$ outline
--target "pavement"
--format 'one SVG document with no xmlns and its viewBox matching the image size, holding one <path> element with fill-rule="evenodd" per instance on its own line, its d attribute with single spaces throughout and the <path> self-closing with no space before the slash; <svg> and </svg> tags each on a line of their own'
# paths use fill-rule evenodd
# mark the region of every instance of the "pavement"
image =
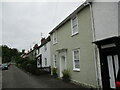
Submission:
<svg viewBox="0 0 120 90">
<path fill-rule="evenodd" d="M 23 71 L 15 66 L 16 65 L 11 65 L 9 68 L 9 70 L 3 70 L 2 73 L 2 88 L 84 88 L 82 87 L 81 86 L 70 83 L 66 83 L 61 80 L 57 78 L 54 78 L 50 75 L 49 74 L 36 76 L 34 75 L 32 75 Z"/>
</svg>

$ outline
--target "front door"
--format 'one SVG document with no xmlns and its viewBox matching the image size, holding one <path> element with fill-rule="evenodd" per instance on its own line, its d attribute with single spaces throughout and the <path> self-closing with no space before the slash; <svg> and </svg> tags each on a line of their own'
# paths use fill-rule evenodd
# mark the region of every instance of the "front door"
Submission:
<svg viewBox="0 0 120 90">
<path fill-rule="evenodd" d="M 63 75 L 62 73 L 66 68 L 66 56 L 65 52 L 61 52 L 60 55 L 60 77 L 64 76 Z"/>
<path fill-rule="evenodd" d="M 120 37 L 114 36 L 115 37 L 106 38 L 102 40 L 97 41 L 93 42 L 98 46 L 100 55 L 100 62 L 101 72 L 100 70 L 101 74 L 102 82 L 102 86 L 104 90 L 112 89 L 116 89 L 116 85 L 115 84 L 118 71 L 118 70 L 120 66 Z"/>
<path fill-rule="evenodd" d="M 103 53 L 101 63 L 101 68 L 102 78 L 103 88 L 107 88 L 116 89 L 116 84 L 115 84 L 118 72 L 119 68 L 119 61 L 117 53 L 111 53 L 113 52 L 110 53 L 106 52 L 108 53 Z"/>
<path fill-rule="evenodd" d="M 117 76 L 119 68 L 118 61 L 118 55 L 111 55 L 107 56 L 108 65 L 109 75 L 110 78 L 109 79 L 110 84 L 110 88 L 114 88 L 115 90 L 116 86 L 115 83 Z"/>
</svg>

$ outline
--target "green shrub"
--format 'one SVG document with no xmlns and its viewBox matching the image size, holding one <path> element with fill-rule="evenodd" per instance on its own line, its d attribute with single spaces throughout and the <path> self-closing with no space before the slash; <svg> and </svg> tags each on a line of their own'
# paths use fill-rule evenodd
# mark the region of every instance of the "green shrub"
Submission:
<svg viewBox="0 0 120 90">
<path fill-rule="evenodd" d="M 27 58 L 22 59 L 24 58 L 17 58 L 16 63 L 17 66 L 22 69 L 32 74 L 38 75 L 43 74 L 49 73 L 48 72 L 42 69 L 38 69 L 37 67 L 37 63 L 36 60 L 31 60 Z M 58 75 L 57 74 L 57 68 L 54 68 L 53 70 L 54 74 Z"/>
<path fill-rule="evenodd" d="M 24 61 L 22 64 L 22 68 L 27 71 L 27 67 L 28 61 Z"/>
<path fill-rule="evenodd" d="M 52 73 L 55 74 L 57 73 L 57 68 L 52 68 Z"/>
<path fill-rule="evenodd" d="M 70 72 L 69 70 L 65 69 L 65 71 L 64 69 L 62 73 L 64 77 L 70 77 L 69 71 Z"/>
<path fill-rule="evenodd" d="M 64 77 L 62 77 L 64 82 L 70 82 L 70 71 L 66 69 L 62 72 L 63 76 Z"/>
<path fill-rule="evenodd" d="M 35 74 L 36 68 L 36 66 L 30 63 L 28 67 L 28 72 L 33 73 L 31 74 Z"/>
<path fill-rule="evenodd" d="M 30 67 L 30 63 L 27 63 L 26 65 L 26 69 L 25 67 L 26 71 L 30 72 L 29 67 Z"/>
<path fill-rule="evenodd" d="M 55 77 L 59 76 L 57 74 L 57 68 L 52 68 L 53 77 L 57 78 Z"/>
</svg>

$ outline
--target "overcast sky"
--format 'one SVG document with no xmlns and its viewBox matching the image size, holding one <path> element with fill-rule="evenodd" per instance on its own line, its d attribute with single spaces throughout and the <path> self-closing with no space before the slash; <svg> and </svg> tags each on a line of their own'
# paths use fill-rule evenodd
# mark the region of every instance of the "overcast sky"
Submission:
<svg viewBox="0 0 120 90">
<path fill-rule="evenodd" d="M 2 22 L 0 22 L 0 28 L 2 23 L 2 44 L 0 41 L 0 44 L 7 45 L 12 48 L 16 48 L 20 50 L 25 49 L 27 50 L 31 48 L 35 43 L 40 44 L 41 34 L 42 33 L 43 33 L 42 37 L 46 37 L 50 34 L 47 34 L 57 25 L 72 12 L 79 6 L 80 6 L 81 2 L 2 2 L 2 6 L 0 2 L 0 12 L 2 9 L 2 18 L 0 14 L 0 19 Z M 81 1 L 85 1 L 83 0 L 78 0 Z"/>
</svg>

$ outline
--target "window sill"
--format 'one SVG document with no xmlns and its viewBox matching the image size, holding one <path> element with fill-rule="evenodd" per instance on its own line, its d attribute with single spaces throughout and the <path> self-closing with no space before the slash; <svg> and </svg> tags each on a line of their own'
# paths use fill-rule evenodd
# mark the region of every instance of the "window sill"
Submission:
<svg viewBox="0 0 120 90">
<path fill-rule="evenodd" d="M 73 34 L 70 36 L 72 37 L 76 35 L 79 34 L 78 32 Z"/>
<path fill-rule="evenodd" d="M 80 69 L 73 69 L 73 71 L 81 72 L 80 71 Z"/>
</svg>

